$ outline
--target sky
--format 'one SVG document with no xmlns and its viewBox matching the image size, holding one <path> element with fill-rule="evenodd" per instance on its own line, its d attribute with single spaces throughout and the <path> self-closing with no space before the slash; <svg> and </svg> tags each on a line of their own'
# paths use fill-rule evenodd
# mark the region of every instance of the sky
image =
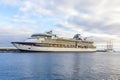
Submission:
<svg viewBox="0 0 120 80">
<path fill-rule="evenodd" d="M 11 45 L 10 42 L 15 41 L 22 41 L 29 37 L 31 34 L 36 33 L 42 33 L 46 31 L 53 30 L 54 33 L 60 35 L 58 36 L 67 37 L 73 37 L 74 34 L 79 33 L 83 36 L 88 37 L 93 40 L 94 40 L 97 45 L 105 43 L 106 45 L 106 41 L 112 40 L 116 46 L 120 45 L 120 31 L 119 33 L 120 27 L 120 0 L 68 0 L 70 1 L 66 0 L 0 0 L 0 46 L 7 46 Z"/>
</svg>

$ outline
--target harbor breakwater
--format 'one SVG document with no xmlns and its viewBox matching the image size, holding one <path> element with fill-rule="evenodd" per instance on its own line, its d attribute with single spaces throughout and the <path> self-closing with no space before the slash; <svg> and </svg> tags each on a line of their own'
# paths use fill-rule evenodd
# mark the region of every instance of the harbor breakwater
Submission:
<svg viewBox="0 0 120 80">
<path fill-rule="evenodd" d="M 3 48 L 4 47 L 0 48 L 0 53 L 3 52 L 1 53 L 6 52 L 19 52 L 19 50 L 15 48 L 9 48 L 7 47 Z"/>
</svg>

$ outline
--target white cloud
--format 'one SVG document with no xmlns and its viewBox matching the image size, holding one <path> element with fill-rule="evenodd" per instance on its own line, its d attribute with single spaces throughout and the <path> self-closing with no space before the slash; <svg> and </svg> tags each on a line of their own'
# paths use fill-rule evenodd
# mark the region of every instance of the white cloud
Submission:
<svg viewBox="0 0 120 80">
<path fill-rule="evenodd" d="M 108 39 L 111 38 L 117 39 L 120 38 L 116 35 L 120 35 L 120 31 L 119 33 L 120 27 L 120 6 L 120 1 L 118 0 L 72 0 L 68 1 L 64 0 L 21 0 L 1 0 L 0 3 L 5 5 L 8 6 L 15 6 L 19 7 L 19 9 L 18 16 L 16 16 L 12 19 L 11 20 L 18 23 L 31 23 L 33 24 L 38 21 L 35 21 L 30 19 L 29 17 L 35 16 L 39 18 L 39 17 L 43 15 L 48 16 L 52 16 L 51 18 L 57 17 L 58 18 L 62 21 L 57 23 L 63 26 L 63 27 L 68 28 L 77 32 L 81 32 L 89 36 L 103 37 Z M 27 15 L 27 18 L 20 18 L 21 16 L 20 11 L 26 17 Z M 62 31 L 64 29 L 60 28 L 62 29 L 58 29 L 58 31 Z M 63 33 L 67 34 L 64 30 Z M 7 28 L 9 29 L 8 26 Z"/>
<path fill-rule="evenodd" d="M 0 5 L 7 6 L 19 6 L 21 4 L 21 0 L 0 0 Z"/>
<path fill-rule="evenodd" d="M 57 28 L 52 31 L 60 37 L 67 38 L 74 38 L 72 37 L 76 34 L 75 33 L 68 30 L 67 32 L 66 30 L 59 28 Z"/>
<path fill-rule="evenodd" d="M 22 41 L 28 38 L 28 36 L 29 38 L 31 34 L 35 33 L 35 30 L 27 27 L 19 27 L 5 26 L 0 26 L 0 46 L 10 46 L 8 45 L 12 46 L 11 43 L 11 42 L 16 41 Z"/>
<path fill-rule="evenodd" d="M 25 13 L 39 16 L 41 15 L 45 15 L 58 17 L 62 19 L 66 19 L 66 20 L 74 16 L 79 17 L 80 20 L 85 20 L 88 22 L 86 23 L 87 25 L 89 21 L 90 22 L 94 25 L 95 22 L 105 22 L 100 24 L 102 24 L 102 26 L 106 27 L 106 25 L 117 24 L 119 24 L 120 23 L 120 19 L 118 18 L 120 18 L 119 14 L 120 12 L 119 8 L 120 8 L 119 4 L 120 2 L 119 0 L 99 0 L 101 1 L 97 0 L 73 0 L 69 1 L 61 0 L 57 1 L 59 0 L 50 0 L 52 1 L 44 0 L 39 0 L 41 1 L 35 0 L 29 0 L 31 1 L 26 0 L 22 1 L 16 0 L 7 1 L 9 0 L 2 0 L 1 3 L 14 5 L 13 2 L 18 3 L 19 1 L 19 10 Z M 86 28 L 90 26 L 85 26 Z M 97 27 L 96 25 L 93 27 Z"/>
<path fill-rule="evenodd" d="M 16 18 L 11 19 L 11 21 L 17 23 L 21 23 L 24 24 L 22 23 L 27 24 L 35 24 L 35 21 L 34 20 L 26 19 Z"/>
<path fill-rule="evenodd" d="M 22 5 L 21 3 L 20 11 L 26 12 L 30 10 L 34 7 L 34 4 L 30 1 L 23 1 Z"/>
<path fill-rule="evenodd" d="M 2 37 L 7 36 L 17 36 L 15 37 L 20 36 L 25 36 L 35 32 L 35 30 L 27 27 L 19 27 L 5 26 L 0 26 L 1 30 L 0 28 L 0 36 L 4 36 Z"/>
<path fill-rule="evenodd" d="M 79 27 L 66 22 L 61 22 L 60 25 L 71 29 L 76 31 L 80 33 L 84 32 L 84 30 L 83 29 Z"/>
</svg>

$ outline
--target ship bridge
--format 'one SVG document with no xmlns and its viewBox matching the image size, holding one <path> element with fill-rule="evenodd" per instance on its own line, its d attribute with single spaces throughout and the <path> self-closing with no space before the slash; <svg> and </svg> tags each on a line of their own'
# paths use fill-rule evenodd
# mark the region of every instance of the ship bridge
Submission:
<svg viewBox="0 0 120 80">
<path fill-rule="evenodd" d="M 31 37 L 52 37 L 52 35 L 44 34 L 35 34 L 31 35 Z"/>
<path fill-rule="evenodd" d="M 35 34 L 31 35 L 31 38 L 48 38 L 52 39 L 58 37 L 54 34 L 52 34 L 52 31 L 48 31 L 50 32 L 47 32 L 43 34 Z"/>
</svg>

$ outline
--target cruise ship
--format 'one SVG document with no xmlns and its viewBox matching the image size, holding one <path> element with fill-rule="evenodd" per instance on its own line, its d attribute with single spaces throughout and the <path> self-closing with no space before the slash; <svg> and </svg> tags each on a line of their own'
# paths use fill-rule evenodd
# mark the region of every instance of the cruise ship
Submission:
<svg viewBox="0 0 120 80">
<path fill-rule="evenodd" d="M 79 34 L 75 34 L 72 39 L 58 37 L 57 35 L 52 33 L 52 31 L 49 31 L 49 32 L 37 34 L 33 34 L 33 35 L 23 42 L 12 42 L 13 45 L 18 49 L 22 51 L 26 51 L 39 52 L 94 52 L 96 51 L 96 47 L 93 45 L 93 41 L 89 41 L 84 38 L 85 39 L 81 38 L 81 35 Z"/>
</svg>

